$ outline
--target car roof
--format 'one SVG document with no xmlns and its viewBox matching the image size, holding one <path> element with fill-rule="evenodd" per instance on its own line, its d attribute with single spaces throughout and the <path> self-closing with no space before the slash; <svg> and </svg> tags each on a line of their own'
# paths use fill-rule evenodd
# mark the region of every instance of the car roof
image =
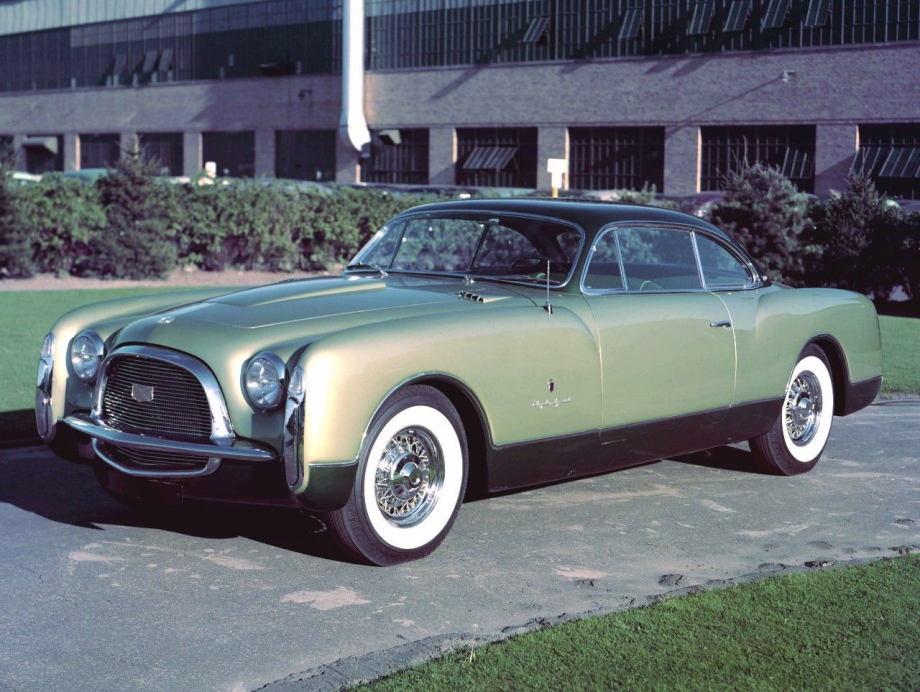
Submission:
<svg viewBox="0 0 920 692">
<path fill-rule="evenodd" d="M 402 214 L 471 211 L 530 214 L 555 218 L 575 224 L 583 228 L 590 241 L 601 228 L 611 223 L 628 221 L 668 223 L 694 227 L 714 234 L 737 247 L 736 243 L 724 231 L 697 217 L 680 211 L 641 205 L 579 199 L 529 198 L 514 198 L 492 199 L 455 200 L 415 206 Z"/>
</svg>

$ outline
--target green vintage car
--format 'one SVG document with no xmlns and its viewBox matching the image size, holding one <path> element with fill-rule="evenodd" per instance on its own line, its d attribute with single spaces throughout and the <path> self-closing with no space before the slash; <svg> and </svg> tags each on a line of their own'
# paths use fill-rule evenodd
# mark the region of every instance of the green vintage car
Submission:
<svg viewBox="0 0 920 692">
<path fill-rule="evenodd" d="M 285 281 L 253 289 L 187 292 L 110 301 L 81 308 L 62 317 L 45 339 L 39 365 L 36 411 L 39 432 L 55 452 L 66 459 L 91 461 L 107 492 L 127 504 L 204 500 L 276 504 L 328 513 L 330 527 L 345 548 L 359 558 L 381 566 L 423 556 L 435 549 L 452 525 L 468 487 L 492 492 L 578 477 L 741 441 L 750 441 L 753 463 L 774 474 L 794 475 L 814 468 L 826 444 L 834 415 L 847 415 L 868 405 L 880 390 L 881 357 L 878 318 L 872 303 L 859 294 L 829 289 L 792 289 L 772 283 L 747 253 L 719 229 L 693 216 L 661 209 L 603 203 L 505 199 L 449 202 L 419 206 L 396 217 L 374 236 L 339 277 Z"/>
</svg>

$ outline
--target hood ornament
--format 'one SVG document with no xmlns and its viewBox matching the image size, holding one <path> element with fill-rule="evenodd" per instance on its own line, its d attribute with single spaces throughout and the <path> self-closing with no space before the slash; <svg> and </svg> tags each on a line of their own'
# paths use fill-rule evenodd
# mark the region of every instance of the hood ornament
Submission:
<svg viewBox="0 0 920 692">
<path fill-rule="evenodd" d="M 168 315 L 162 317 L 157 320 L 157 324 L 167 325 L 173 322 L 176 317 Z"/>
</svg>

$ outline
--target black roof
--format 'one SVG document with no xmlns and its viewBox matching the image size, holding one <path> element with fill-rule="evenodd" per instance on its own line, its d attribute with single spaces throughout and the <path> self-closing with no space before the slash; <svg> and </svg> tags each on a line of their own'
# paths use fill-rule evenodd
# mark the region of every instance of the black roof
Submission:
<svg viewBox="0 0 920 692">
<path fill-rule="evenodd" d="M 694 227 L 713 233 L 737 246 L 724 231 L 695 216 L 678 211 L 647 206 L 599 201 L 544 198 L 500 198 L 445 201 L 415 207 L 403 213 L 419 213 L 471 211 L 506 213 L 524 213 L 556 218 L 577 224 L 584 229 L 590 242 L 596 232 L 609 223 L 624 221 L 633 221 L 671 223 Z"/>
</svg>

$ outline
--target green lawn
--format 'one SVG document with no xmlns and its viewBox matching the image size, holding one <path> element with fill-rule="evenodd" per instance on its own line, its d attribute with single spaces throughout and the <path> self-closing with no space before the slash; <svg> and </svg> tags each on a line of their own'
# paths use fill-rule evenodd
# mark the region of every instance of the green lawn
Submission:
<svg viewBox="0 0 920 692">
<path fill-rule="evenodd" d="M 34 378 L 38 354 L 43 336 L 58 317 L 69 310 L 84 304 L 98 301 L 171 289 L 135 288 L 68 291 L 20 291 L 0 292 L 0 326 L 5 332 L 0 344 L 0 380 L 4 385 L 0 397 L 0 440 L 35 437 L 31 411 L 34 404 L 35 388 Z M 920 319 L 882 316 L 881 321 L 883 338 L 884 382 L 883 391 L 890 393 L 920 393 Z"/>
<path fill-rule="evenodd" d="M 439 690 L 607 690 L 671 690 L 920 689 L 920 556 L 910 556 L 863 566 L 792 575 L 667 601 L 647 608 L 591 618 L 516 637 L 505 642 L 465 650 L 390 677 L 362 689 L 399 692 Z"/>
<path fill-rule="evenodd" d="M 156 288 L 61 291 L 0 291 L 0 326 L 4 333 L 0 346 L 0 382 L 4 383 L 0 397 L 0 441 L 35 437 L 33 409 L 35 394 L 35 379 L 38 356 L 43 337 L 58 318 L 67 311 L 88 303 L 167 290 Z"/>
<path fill-rule="evenodd" d="M 883 350 L 883 393 L 920 393 L 920 319 L 903 317 L 880 316 Z"/>
</svg>

